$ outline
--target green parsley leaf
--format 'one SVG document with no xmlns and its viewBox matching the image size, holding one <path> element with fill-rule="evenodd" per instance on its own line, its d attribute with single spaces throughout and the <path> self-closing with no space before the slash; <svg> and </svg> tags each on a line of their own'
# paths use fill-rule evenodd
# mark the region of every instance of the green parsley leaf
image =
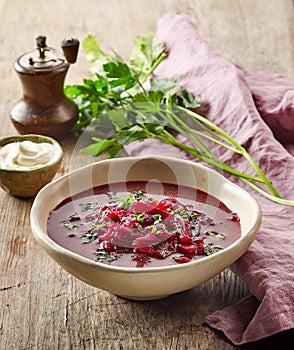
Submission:
<svg viewBox="0 0 294 350">
<path fill-rule="evenodd" d="M 115 110 L 110 110 L 108 113 L 108 117 L 112 122 L 114 126 L 115 124 L 116 130 L 119 130 L 125 128 L 129 126 L 129 122 L 127 118 L 127 113 L 125 110 L 121 109 L 113 109 Z"/>
<path fill-rule="evenodd" d="M 88 146 L 81 151 L 84 154 L 92 154 L 95 156 L 97 156 L 110 149 L 117 144 L 116 139 L 110 139 L 112 140 L 105 139 L 101 139 L 95 138 L 95 140 L 96 142 Z"/>
<path fill-rule="evenodd" d="M 178 99 L 179 105 L 180 105 L 186 108 L 196 108 L 200 107 L 200 105 L 201 97 L 198 95 L 194 97 L 192 94 L 185 89 L 181 91 L 181 94 L 179 94 Z"/>
<path fill-rule="evenodd" d="M 159 110 L 158 106 L 162 103 L 164 102 L 164 92 L 159 90 L 155 91 L 151 90 L 147 92 L 139 92 L 133 96 L 134 106 L 135 108 L 139 109 L 140 103 L 142 103 L 142 106 L 146 108 L 146 103 L 148 103 L 148 105 L 154 107 L 151 109 L 146 110 L 149 112 L 158 112 Z"/>
<path fill-rule="evenodd" d="M 130 62 L 132 67 L 135 71 L 138 76 L 144 76 L 156 61 L 164 52 L 164 44 L 157 42 L 156 37 L 154 33 L 150 33 L 145 36 L 137 36 L 134 41 L 134 46 L 130 58 Z"/>
<path fill-rule="evenodd" d="M 83 40 L 82 45 L 84 50 L 86 54 L 86 56 L 88 63 L 88 67 L 89 71 L 93 74 L 98 73 L 103 71 L 103 64 L 113 59 L 101 49 L 94 35 L 89 35 Z"/>
<path fill-rule="evenodd" d="M 165 93 L 166 94 L 172 95 L 177 93 L 181 91 L 182 90 L 180 86 L 178 84 L 178 78 L 176 75 L 175 77 L 163 79 L 151 79 L 150 81 L 151 87 L 153 91 L 160 91 Z"/>
<path fill-rule="evenodd" d="M 109 85 L 112 87 L 116 87 L 122 85 L 124 86 L 126 90 L 132 88 L 136 82 L 135 78 L 133 76 L 129 67 L 126 63 L 120 62 L 109 62 L 103 65 L 104 71 L 109 79 Z"/>
</svg>

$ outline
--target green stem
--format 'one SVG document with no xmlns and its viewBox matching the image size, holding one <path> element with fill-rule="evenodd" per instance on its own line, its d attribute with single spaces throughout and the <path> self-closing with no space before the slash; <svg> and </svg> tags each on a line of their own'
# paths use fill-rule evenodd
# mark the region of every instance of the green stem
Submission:
<svg viewBox="0 0 294 350">
<path fill-rule="evenodd" d="M 195 145 L 200 153 L 200 149 L 208 158 L 211 158 L 216 159 L 212 153 L 208 148 L 198 137 L 194 138 L 192 138 L 190 134 L 186 132 L 185 131 L 184 129 L 180 127 L 176 124 L 175 115 L 173 112 L 168 109 L 161 112 L 160 110 L 159 114 L 162 118 L 164 120 L 168 119 L 169 125 L 171 127 L 179 133 L 183 135 L 188 140 Z M 190 131 L 189 127 L 187 131 Z"/>
<path fill-rule="evenodd" d="M 294 206 L 294 201 L 292 200 L 282 199 L 284 198 L 274 196 L 269 193 L 265 191 L 261 188 L 260 187 L 244 178 L 242 178 L 240 179 L 246 183 L 246 184 L 250 186 L 256 191 L 261 194 L 265 197 L 275 202 L 286 205 L 293 206 Z"/>
<path fill-rule="evenodd" d="M 206 139 L 210 138 L 210 141 L 220 144 L 222 144 L 214 141 L 218 141 L 202 133 L 191 128 L 184 122 L 176 114 L 171 111 L 170 112 L 173 119 L 173 120 L 182 126 L 182 129 L 178 127 L 178 131 L 190 141 L 197 147 L 203 151 L 206 155 L 216 160 L 218 160 L 218 158 L 217 158 L 200 138 L 201 137 L 206 138 Z M 173 123 L 173 126 L 176 127 L 176 124 Z M 187 129 L 187 132 L 183 131 Z"/>
<path fill-rule="evenodd" d="M 226 148 L 231 151 L 238 154 L 242 153 L 237 149 L 230 146 L 220 141 L 215 138 L 208 135 L 202 132 L 189 127 L 188 127 L 186 123 L 181 120 L 183 119 L 179 118 L 176 114 L 174 114 L 174 118 L 176 118 L 183 126 L 185 128 L 193 135 L 199 139 L 199 137 L 201 137 L 218 145 L 222 147 Z M 225 140 L 225 138 L 213 132 L 202 124 L 196 120 L 194 120 L 195 124 L 202 128 L 205 131 L 210 134 L 223 140 Z"/>
<path fill-rule="evenodd" d="M 264 180 L 260 177 L 256 177 L 251 175 L 238 172 L 233 169 L 226 164 L 220 161 L 198 137 L 197 140 L 193 138 L 181 128 L 176 125 L 173 119 L 168 119 L 170 125 L 178 132 L 184 136 L 190 141 L 198 148 L 202 149 L 203 153 L 198 150 L 196 155 L 192 153 L 196 151 L 194 149 L 182 144 L 178 142 L 174 139 L 177 144 L 174 143 L 176 146 L 186 150 L 188 153 L 192 154 L 210 164 L 222 169 L 223 170 L 233 174 L 240 177 L 242 176 L 252 180 L 259 182 L 264 183 Z M 179 118 L 173 113 L 173 117 L 177 119 L 189 132 L 193 131 Z M 169 117 L 167 111 L 165 111 L 163 118 Z"/>
<path fill-rule="evenodd" d="M 149 133 L 151 132 L 145 129 L 145 131 L 148 135 L 148 137 L 150 137 L 155 138 L 159 140 L 177 147 L 181 149 L 203 161 L 218 168 L 234 175 L 238 177 L 247 179 L 249 181 L 254 181 L 263 183 L 261 179 L 257 177 L 244 173 L 239 172 L 233 169 L 226 164 L 217 159 L 217 161 L 207 157 L 198 151 L 175 140 L 167 140 L 166 137 L 160 135 Z"/>
<path fill-rule="evenodd" d="M 211 122 L 205 118 L 202 117 L 194 112 L 191 111 L 180 106 L 173 106 L 176 108 L 185 113 L 190 117 L 193 119 L 196 119 L 204 123 L 213 129 L 222 136 L 235 147 L 239 150 L 240 154 L 246 159 L 253 168 L 263 181 L 264 183 L 274 195 L 275 196 L 279 198 L 281 197 L 280 195 L 268 178 L 265 175 L 252 158 L 242 146 L 241 146 L 233 139 L 221 129 Z"/>
<path fill-rule="evenodd" d="M 148 137 L 151 137 L 167 143 L 169 143 L 177 147 L 182 149 L 188 153 L 193 155 L 209 164 L 216 166 L 234 175 L 239 177 L 242 181 L 259 193 L 265 197 L 277 203 L 285 205 L 294 206 L 294 201 L 285 199 L 272 195 L 251 181 L 262 182 L 260 178 L 256 178 L 250 175 L 238 172 L 233 169 L 228 169 L 229 167 L 224 163 L 216 165 L 213 161 L 209 159 L 205 159 L 205 157 L 199 152 L 191 148 L 176 141 L 172 142 L 167 141 L 164 137 L 157 135 L 149 133 Z"/>
<path fill-rule="evenodd" d="M 159 64 L 167 57 L 167 54 L 164 52 L 161 53 L 161 54 L 156 60 L 150 68 L 146 73 L 144 77 L 140 83 L 140 85 L 143 85 Z"/>
</svg>

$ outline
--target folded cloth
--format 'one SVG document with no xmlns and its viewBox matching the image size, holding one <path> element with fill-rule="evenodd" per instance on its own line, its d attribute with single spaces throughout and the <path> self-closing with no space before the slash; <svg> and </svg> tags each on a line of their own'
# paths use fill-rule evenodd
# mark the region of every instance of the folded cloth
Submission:
<svg viewBox="0 0 294 350">
<path fill-rule="evenodd" d="M 273 131 L 275 137 L 283 144 L 287 146 L 294 145 L 294 90 L 293 81 L 281 75 L 267 72 L 251 72 L 243 69 L 243 73 L 252 93 L 255 104 L 261 116 Z"/>
<path fill-rule="evenodd" d="M 245 147 L 285 199 L 294 199 L 294 157 L 282 146 L 281 141 L 291 147 L 291 141 L 294 145 L 294 81 L 275 74 L 249 72 L 233 64 L 214 51 L 212 47 L 199 36 L 192 23 L 187 19 L 179 15 L 166 14 L 158 20 L 157 40 L 165 43 L 168 56 L 155 71 L 156 77 L 163 78 L 178 76 L 181 84 L 194 95 L 200 94 L 203 103 L 208 105 L 207 118 L 219 126 L 240 144 Z M 207 323 L 212 327 L 222 331 L 234 344 L 238 345 L 259 340 L 284 330 L 294 328 L 294 290 L 293 286 L 294 274 L 293 254 L 294 250 L 293 228 L 294 224 L 294 207 L 276 203 L 262 196 L 231 175 L 226 175 L 229 179 L 250 192 L 260 204 L 263 214 L 263 222 L 256 239 L 246 253 L 230 268 L 242 278 L 252 295 L 236 304 L 214 312 L 206 318 Z M 169 145 L 161 144 L 156 140 L 149 140 L 133 142 L 127 149 L 128 155 L 143 155 L 150 154 L 171 156 L 192 159 L 183 152 Z M 244 158 L 234 155 L 229 150 L 218 154 L 221 159 L 239 171 L 251 173 L 250 166 Z"/>
</svg>

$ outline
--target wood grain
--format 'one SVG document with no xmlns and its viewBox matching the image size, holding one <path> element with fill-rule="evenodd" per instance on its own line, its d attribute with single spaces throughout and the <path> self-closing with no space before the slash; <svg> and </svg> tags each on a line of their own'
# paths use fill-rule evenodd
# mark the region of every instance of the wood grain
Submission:
<svg viewBox="0 0 294 350">
<path fill-rule="evenodd" d="M 33 199 L 23 200 L 11 197 L 1 190 L 0 195 L 1 206 L 0 255 L 0 349 L 31 349 L 150 349 L 171 350 L 190 349 L 201 350 L 220 349 L 229 350 L 242 348 L 234 346 L 221 334 L 205 326 L 204 321 L 207 314 L 236 302 L 248 294 L 246 287 L 229 269 L 209 281 L 191 290 L 162 300 L 150 302 L 132 302 L 91 287 L 70 276 L 45 254 L 36 243 L 30 230 L 29 215 Z M 81 40 L 89 33 L 96 35 L 104 49 L 115 49 L 128 58 L 135 36 L 156 30 L 156 20 L 166 12 L 180 13 L 189 17 L 203 37 L 220 53 L 237 64 L 253 70 L 266 70 L 280 73 L 294 78 L 293 55 L 293 2 L 289 0 L 220 0 L 147 0 L 83 0 L 70 1 L 0 0 L 0 75 L 1 137 L 16 134 L 9 118 L 9 110 L 22 94 L 19 80 L 12 67 L 15 59 L 23 53 L 33 49 L 35 34 L 45 34 L 49 45 L 58 48 L 60 40 L 67 37 L 76 37 Z M 57 177 L 91 160 L 77 156 L 76 141 L 72 136 L 61 143 L 66 154 Z M 66 83 L 80 82 L 87 74 L 85 56 L 81 50 L 77 64 L 71 66 Z M 263 349 L 270 349 L 271 341 L 262 343 Z M 258 349 L 258 344 L 251 345 Z"/>
</svg>

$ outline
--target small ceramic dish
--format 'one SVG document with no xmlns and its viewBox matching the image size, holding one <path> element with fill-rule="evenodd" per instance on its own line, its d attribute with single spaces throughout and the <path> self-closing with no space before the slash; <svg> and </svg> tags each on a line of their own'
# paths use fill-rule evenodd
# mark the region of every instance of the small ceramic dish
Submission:
<svg viewBox="0 0 294 350">
<path fill-rule="evenodd" d="M 173 158 L 154 156 L 147 157 L 130 157 L 105 160 L 85 166 L 55 180 L 43 188 L 36 197 L 31 210 L 31 229 L 36 239 L 48 254 L 67 271 L 84 282 L 113 294 L 130 299 L 139 300 L 157 299 L 192 288 L 218 274 L 234 262 L 243 254 L 253 241 L 258 231 L 262 216 L 259 206 L 251 195 L 215 171 L 196 163 Z M 83 191 L 101 185 L 129 181 L 157 181 L 164 183 L 188 186 L 202 190 L 214 196 L 239 215 L 241 227 L 241 237 L 226 248 L 214 254 L 188 263 L 161 267 L 147 267 L 141 268 L 112 266 L 90 260 L 60 246 L 47 235 L 47 224 L 49 213 L 65 199 Z"/>
<path fill-rule="evenodd" d="M 53 179 L 60 166 L 63 156 L 63 151 L 59 143 L 52 138 L 45 136 L 34 134 L 22 135 L 8 137 L 0 139 L 0 152 L 4 151 L 4 146 L 9 146 L 9 149 L 0 154 L 0 184 L 2 188 L 10 194 L 17 197 L 31 197 L 36 195 L 40 189 Z M 44 150 L 42 146 L 39 151 L 38 146 L 50 144 L 50 153 L 45 154 L 49 150 Z M 22 145 L 25 141 L 24 147 L 18 145 Z"/>
</svg>

